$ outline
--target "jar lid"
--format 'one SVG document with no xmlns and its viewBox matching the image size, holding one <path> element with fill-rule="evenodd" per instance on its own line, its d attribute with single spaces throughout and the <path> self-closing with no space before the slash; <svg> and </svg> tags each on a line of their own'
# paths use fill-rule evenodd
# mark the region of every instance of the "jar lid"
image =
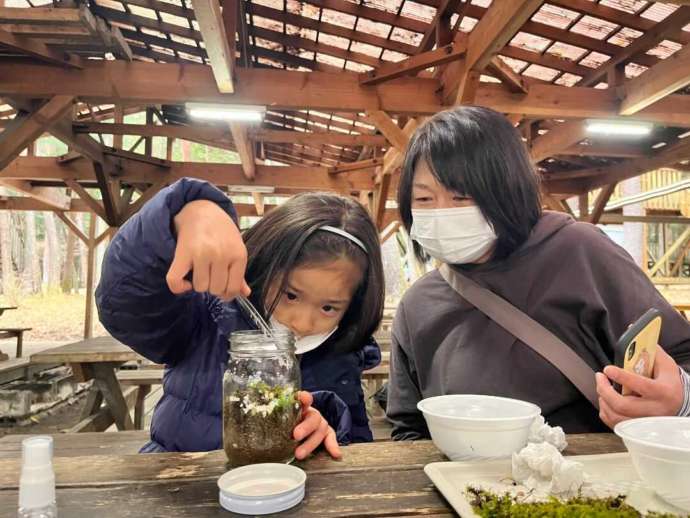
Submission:
<svg viewBox="0 0 690 518">
<path fill-rule="evenodd" d="M 264 463 L 245 466 L 233 469 L 222 475 L 218 481 L 220 503 L 223 508 L 229 511 L 242 514 L 257 515 L 275 513 L 288 509 L 298 504 L 303 500 L 305 492 L 306 473 L 299 468 L 285 464 L 271 463 Z"/>
</svg>

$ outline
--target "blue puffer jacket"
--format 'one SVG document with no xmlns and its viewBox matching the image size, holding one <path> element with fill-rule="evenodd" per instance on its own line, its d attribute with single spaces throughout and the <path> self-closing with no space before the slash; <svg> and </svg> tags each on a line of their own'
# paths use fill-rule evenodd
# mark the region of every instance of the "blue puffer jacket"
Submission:
<svg viewBox="0 0 690 518">
<path fill-rule="evenodd" d="M 155 409 L 151 427 L 151 442 L 141 451 L 206 451 L 222 448 L 222 378 L 228 359 L 228 336 L 233 331 L 251 329 L 252 325 L 234 302 L 226 303 L 211 295 L 192 292 L 177 296 L 168 291 L 165 276 L 173 258 L 176 244 L 173 228 L 173 217 L 190 201 L 201 199 L 214 201 L 236 220 L 236 214 L 231 202 L 221 191 L 207 183 L 190 179 L 182 179 L 159 193 L 120 229 L 107 250 L 96 295 L 96 300 L 101 322 L 114 337 L 154 362 L 166 364 L 163 386 L 164 394 Z M 380 363 L 380 351 L 373 339 L 354 353 L 334 354 L 327 343 L 301 357 L 302 388 L 313 392 L 316 407 L 334 428 L 341 443 L 372 441 L 361 386 L 361 372 Z"/>
</svg>

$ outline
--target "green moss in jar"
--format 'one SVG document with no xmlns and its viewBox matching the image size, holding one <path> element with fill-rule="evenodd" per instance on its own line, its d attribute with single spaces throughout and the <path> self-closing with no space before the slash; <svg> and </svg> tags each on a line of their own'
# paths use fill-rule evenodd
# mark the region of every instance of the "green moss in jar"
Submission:
<svg viewBox="0 0 690 518">
<path fill-rule="evenodd" d="M 224 448 L 231 468 L 249 464 L 269 462 L 288 462 L 293 459 L 296 442 L 293 437 L 293 430 L 300 418 L 300 405 L 297 399 L 297 390 L 292 386 L 272 386 L 260 381 L 249 384 L 244 388 L 225 395 L 223 414 L 223 432 Z"/>
</svg>

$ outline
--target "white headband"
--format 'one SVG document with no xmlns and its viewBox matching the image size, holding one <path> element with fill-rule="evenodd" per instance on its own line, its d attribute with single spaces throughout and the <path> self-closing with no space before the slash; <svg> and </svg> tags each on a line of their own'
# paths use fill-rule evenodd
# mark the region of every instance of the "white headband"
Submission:
<svg viewBox="0 0 690 518">
<path fill-rule="evenodd" d="M 368 252 L 363 242 L 356 237 L 344 230 L 336 227 L 328 226 L 323 226 L 316 229 L 333 233 L 341 236 L 346 238 L 358 246 L 368 255 Z"/>
</svg>

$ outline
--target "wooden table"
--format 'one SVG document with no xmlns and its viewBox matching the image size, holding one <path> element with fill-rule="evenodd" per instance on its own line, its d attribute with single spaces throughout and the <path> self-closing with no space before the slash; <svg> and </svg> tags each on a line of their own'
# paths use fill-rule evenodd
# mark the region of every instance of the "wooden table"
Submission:
<svg viewBox="0 0 690 518">
<path fill-rule="evenodd" d="M 31 363 L 67 363 L 71 365 L 76 380 L 81 381 L 94 380 L 94 386 L 89 395 L 79 425 L 73 430 L 92 430 L 101 427 L 103 413 L 99 410 L 104 400 L 119 430 L 132 430 L 134 427 L 123 392 L 115 374 L 116 369 L 125 362 L 143 359 L 136 352 L 111 337 L 98 337 L 77 342 L 39 352 L 31 356 Z M 134 394 L 137 388 L 132 388 Z"/>
<path fill-rule="evenodd" d="M 18 308 L 15 306 L 10 306 L 4 307 L 0 306 L 0 316 L 2 316 L 5 311 L 10 310 L 14 310 Z"/>
<path fill-rule="evenodd" d="M 56 436 L 54 467 L 56 472 L 58 509 L 61 516 L 78 517 L 106 516 L 115 518 L 136 516 L 221 517 L 233 516 L 219 507 L 216 481 L 225 470 L 225 457 L 222 451 L 200 453 L 125 455 L 115 449 L 113 455 L 93 455 L 82 438 L 96 436 L 102 440 L 121 433 Z M 404 516 L 450 517 L 456 515 L 423 472 L 424 464 L 446 460 L 430 441 L 402 442 L 390 441 L 355 445 L 344 448 L 342 461 L 333 461 L 322 453 L 298 464 L 308 475 L 305 501 L 279 516 L 345 517 Z M 12 458 L 0 458 L 0 516 L 13 516 L 16 511 L 20 465 L 19 441 L 10 437 L 0 438 L 0 450 L 9 444 Z M 567 454 L 593 454 L 625 451 L 619 439 L 611 434 L 570 435 Z M 127 442 L 137 433 L 145 440 L 143 432 L 127 432 Z M 80 452 L 76 445 L 82 443 L 85 447 Z"/>
</svg>

